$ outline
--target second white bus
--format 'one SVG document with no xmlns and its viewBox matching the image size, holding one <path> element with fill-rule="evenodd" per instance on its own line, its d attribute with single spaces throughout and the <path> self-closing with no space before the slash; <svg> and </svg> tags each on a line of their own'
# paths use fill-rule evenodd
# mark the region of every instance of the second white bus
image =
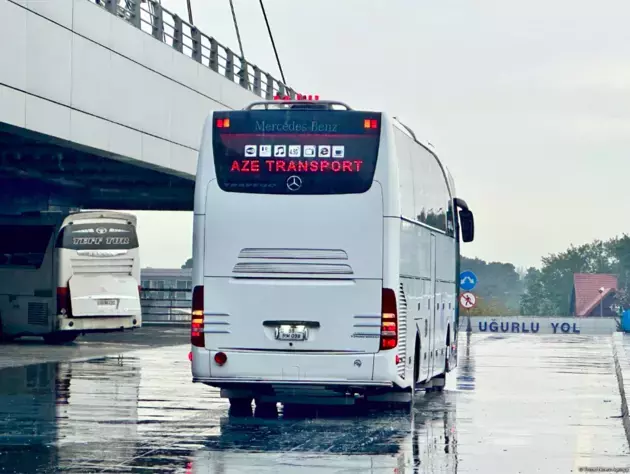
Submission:
<svg viewBox="0 0 630 474">
<path fill-rule="evenodd" d="M 459 241 L 473 241 L 474 217 L 464 201 L 457 198 L 453 179 L 430 146 L 418 141 L 408 128 L 383 112 L 355 111 L 340 102 L 257 102 L 240 111 L 213 112 L 206 121 L 199 156 L 195 191 L 193 251 L 192 381 L 218 387 L 234 408 L 272 406 L 277 402 L 317 404 L 352 403 L 356 400 L 410 402 L 417 388 L 442 390 L 446 373 L 455 368 L 458 316 Z"/>
<path fill-rule="evenodd" d="M 75 212 L 67 216 L 58 212 L 46 212 L 28 215 L 0 216 L 0 339 L 13 339 L 25 336 L 42 336 L 46 342 L 55 344 L 72 342 L 82 333 L 115 331 L 142 327 L 142 319 L 139 290 L 140 269 L 139 250 L 135 215 L 111 211 Z"/>
</svg>

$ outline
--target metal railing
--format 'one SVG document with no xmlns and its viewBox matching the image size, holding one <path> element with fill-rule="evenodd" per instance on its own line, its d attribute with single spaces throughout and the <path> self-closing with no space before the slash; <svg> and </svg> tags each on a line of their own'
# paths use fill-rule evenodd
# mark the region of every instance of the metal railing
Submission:
<svg viewBox="0 0 630 474">
<path fill-rule="evenodd" d="M 151 0 L 89 0 L 126 21 L 157 39 L 244 88 L 267 100 L 272 100 L 275 95 L 288 96 L 293 99 L 297 98 L 297 93 L 286 85 L 236 53 L 221 44 L 214 38 L 203 33 L 197 28 L 162 6 L 159 1 Z"/>
<path fill-rule="evenodd" d="M 190 289 L 147 289 L 143 288 L 140 292 L 142 315 L 143 322 L 181 323 L 191 321 L 191 310 L 192 303 L 191 298 L 192 294 Z"/>
</svg>

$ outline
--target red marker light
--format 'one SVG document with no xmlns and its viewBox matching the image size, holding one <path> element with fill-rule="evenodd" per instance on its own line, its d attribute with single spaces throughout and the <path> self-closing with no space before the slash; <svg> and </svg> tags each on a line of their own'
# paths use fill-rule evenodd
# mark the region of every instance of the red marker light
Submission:
<svg viewBox="0 0 630 474">
<path fill-rule="evenodd" d="M 378 127 L 378 121 L 374 119 L 365 119 L 364 122 L 364 128 L 367 129 L 377 129 Z"/>
<path fill-rule="evenodd" d="M 226 119 L 217 119 L 216 124 L 217 128 L 229 128 L 230 126 L 230 119 L 228 118 L 224 118 Z"/>
<path fill-rule="evenodd" d="M 373 129 L 377 129 L 378 127 L 377 120 L 373 120 L 375 119 L 371 120 L 371 128 Z M 228 127 L 229 125 L 229 120 L 228 122 Z"/>
<path fill-rule="evenodd" d="M 225 364 L 227 360 L 227 356 L 226 354 L 222 352 L 219 352 L 215 354 L 214 359 L 216 364 L 220 366 L 224 365 Z"/>
<path fill-rule="evenodd" d="M 316 101 L 320 100 L 319 95 L 311 95 L 297 94 L 296 96 L 296 100 L 301 100 Z M 285 96 L 275 95 L 273 100 L 292 100 L 290 96 L 286 95 Z"/>
<path fill-rule="evenodd" d="M 188 357 L 189 361 L 192 362 L 193 358 L 192 352 L 189 352 Z"/>
</svg>

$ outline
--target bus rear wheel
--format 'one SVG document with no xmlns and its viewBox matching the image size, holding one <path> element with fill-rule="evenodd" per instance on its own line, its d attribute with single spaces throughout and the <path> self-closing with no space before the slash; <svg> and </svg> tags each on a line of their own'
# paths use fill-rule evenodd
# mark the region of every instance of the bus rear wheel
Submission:
<svg viewBox="0 0 630 474">
<path fill-rule="evenodd" d="M 58 345 L 67 344 L 73 342 L 77 338 L 79 334 L 77 333 L 63 331 L 61 332 L 50 333 L 43 336 L 44 342 L 48 344 L 54 345 Z"/>
<path fill-rule="evenodd" d="M 278 416 L 277 405 L 275 402 L 262 402 L 256 399 L 255 404 L 254 416 L 260 418 L 274 418 Z"/>
<path fill-rule="evenodd" d="M 230 414 L 236 416 L 252 416 L 252 404 L 253 398 L 229 398 L 230 408 Z"/>
<path fill-rule="evenodd" d="M 14 339 L 6 335 L 2 329 L 2 315 L 0 315 L 0 343 L 5 342 L 10 342 Z"/>
</svg>

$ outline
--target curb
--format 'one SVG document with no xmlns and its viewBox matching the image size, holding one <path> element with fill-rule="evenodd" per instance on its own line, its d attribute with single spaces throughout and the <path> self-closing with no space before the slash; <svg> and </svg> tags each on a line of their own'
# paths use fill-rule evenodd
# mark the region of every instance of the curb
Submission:
<svg viewBox="0 0 630 474">
<path fill-rule="evenodd" d="M 630 415 L 628 409 L 628 404 L 626 392 L 626 383 L 628 386 L 628 392 L 630 392 L 630 379 L 628 380 L 624 382 L 623 371 L 630 378 L 630 362 L 623 346 L 623 341 L 624 335 L 620 332 L 613 333 L 613 353 L 615 368 L 621 399 L 621 416 L 628 444 L 630 445 Z"/>
</svg>

